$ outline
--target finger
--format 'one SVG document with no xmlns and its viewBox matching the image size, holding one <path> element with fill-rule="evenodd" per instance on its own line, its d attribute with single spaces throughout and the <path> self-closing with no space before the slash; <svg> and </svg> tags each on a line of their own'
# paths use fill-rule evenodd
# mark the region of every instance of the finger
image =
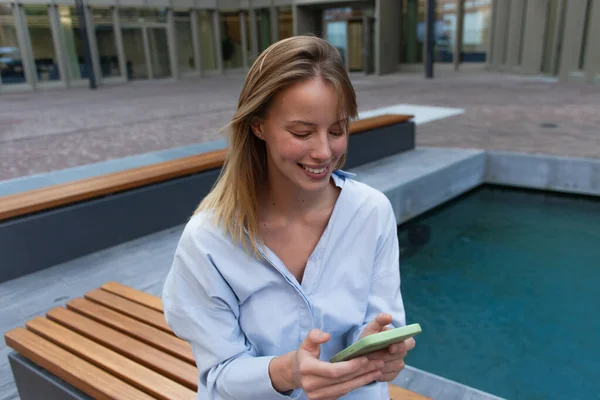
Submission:
<svg viewBox="0 0 600 400">
<path fill-rule="evenodd" d="M 398 360 L 393 360 L 386 363 L 385 364 L 381 370 L 384 375 L 392 373 L 397 374 L 405 367 L 405 364 L 404 359 L 396 359 Z"/>
<path fill-rule="evenodd" d="M 361 375 L 353 379 L 343 382 L 331 385 L 315 391 L 309 394 L 309 398 L 334 398 L 336 399 L 350 392 L 351 391 L 375 381 L 379 380 L 382 376 L 381 370 L 376 370 Z"/>
<path fill-rule="evenodd" d="M 318 358 L 320 354 L 320 345 L 328 341 L 330 337 L 330 335 L 317 329 L 312 329 L 301 344 L 299 348 L 308 352 L 314 356 L 314 357 Z"/>
<path fill-rule="evenodd" d="M 379 361 L 371 361 L 364 357 L 361 357 L 350 360 L 336 363 L 331 363 L 324 361 L 316 360 L 308 360 L 303 366 L 303 373 L 306 374 L 315 375 L 320 377 L 340 380 L 344 377 L 366 369 L 370 368 L 370 364 L 376 363 Z"/>
<path fill-rule="evenodd" d="M 393 344 L 388 347 L 389 352 L 393 354 L 399 353 L 403 353 L 405 354 L 409 351 L 413 349 L 415 347 L 416 343 L 415 339 L 411 337 L 402 342 L 397 343 Z"/>
<path fill-rule="evenodd" d="M 330 386 L 352 380 L 367 373 L 373 372 L 377 370 L 381 371 L 386 364 L 382 361 L 370 362 L 366 367 L 364 367 L 357 371 L 340 377 L 334 378 L 323 377 L 315 375 L 307 377 L 302 383 L 303 389 L 306 391 L 310 391 L 317 390 L 324 387 Z"/>
<path fill-rule="evenodd" d="M 380 313 L 377 317 L 366 325 L 361 336 L 362 337 L 381 332 L 386 326 L 392 322 L 392 318 L 390 314 Z"/>
<path fill-rule="evenodd" d="M 381 360 L 385 362 L 393 361 L 399 359 L 404 359 L 405 355 L 407 354 L 402 352 L 396 353 L 390 353 L 387 349 L 385 350 L 381 350 L 367 355 L 367 358 L 369 358 L 369 360 Z"/>
</svg>

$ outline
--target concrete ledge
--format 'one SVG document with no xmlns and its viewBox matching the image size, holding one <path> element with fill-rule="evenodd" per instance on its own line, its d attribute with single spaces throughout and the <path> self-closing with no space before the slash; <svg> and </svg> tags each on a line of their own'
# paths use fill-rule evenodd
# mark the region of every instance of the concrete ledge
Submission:
<svg viewBox="0 0 600 400">
<path fill-rule="evenodd" d="M 357 174 L 356 180 L 361 181 L 383 192 L 390 200 L 394 208 L 398 225 L 476 187 L 483 183 L 486 159 L 484 150 L 472 150 L 429 148 L 418 148 L 413 151 L 401 154 L 376 161 L 352 170 Z"/>
<path fill-rule="evenodd" d="M 448 379 L 430 373 L 407 365 L 393 382 L 394 384 L 433 399 L 450 399 L 473 400 L 501 400 L 502 398 L 496 396 Z"/>
<path fill-rule="evenodd" d="M 524 188 L 537 189 L 569 193 L 600 196 L 600 159 L 578 158 L 536 154 L 529 154 L 494 151 L 487 151 L 485 178 L 486 183 L 505 185 Z"/>
</svg>

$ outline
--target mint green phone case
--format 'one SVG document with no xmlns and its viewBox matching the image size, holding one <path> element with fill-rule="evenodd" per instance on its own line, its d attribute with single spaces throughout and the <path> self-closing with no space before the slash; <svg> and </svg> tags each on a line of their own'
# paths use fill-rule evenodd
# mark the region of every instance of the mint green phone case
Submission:
<svg viewBox="0 0 600 400">
<path fill-rule="evenodd" d="M 330 360 L 331 363 L 349 360 L 369 353 L 383 349 L 394 343 L 401 342 L 422 332 L 419 324 L 415 323 L 407 326 L 392 329 L 365 337 L 333 356 Z"/>
</svg>

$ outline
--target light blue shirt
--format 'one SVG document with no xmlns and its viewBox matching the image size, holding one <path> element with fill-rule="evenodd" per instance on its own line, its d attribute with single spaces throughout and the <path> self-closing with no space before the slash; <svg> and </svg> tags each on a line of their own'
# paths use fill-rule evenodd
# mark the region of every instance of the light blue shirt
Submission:
<svg viewBox="0 0 600 400">
<path fill-rule="evenodd" d="M 269 248 L 263 250 L 264 260 L 253 257 L 216 227 L 206 213 L 195 214 L 187 224 L 179 241 L 172 266 L 166 280 L 163 292 L 164 311 L 167 322 L 176 335 L 190 342 L 199 372 L 199 389 L 197 399 L 215 400 L 230 399 L 250 399 L 267 400 L 308 398 L 300 388 L 288 396 L 278 393 L 273 387 L 267 370 L 272 358 L 297 349 L 313 327 L 332 334 L 330 340 L 321 347 L 320 360 L 326 360 L 357 340 L 364 326 L 383 311 L 393 316 L 393 327 L 405 326 L 405 312 L 400 290 L 399 251 L 396 221 L 391 204 L 384 194 L 352 178 L 353 174 L 337 170 L 331 177 L 341 190 L 327 227 L 307 263 L 301 285 Z M 341 399 L 389 400 L 387 383 L 374 383 L 350 392 Z"/>
</svg>

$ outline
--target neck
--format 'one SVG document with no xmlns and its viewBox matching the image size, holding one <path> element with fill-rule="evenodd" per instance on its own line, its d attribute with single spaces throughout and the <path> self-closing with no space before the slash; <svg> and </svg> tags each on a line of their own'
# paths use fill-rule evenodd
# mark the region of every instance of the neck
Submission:
<svg viewBox="0 0 600 400">
<path fill-rule="evenodd" d="M 331 203 L 335 193 L 334 184 L 330 177 L 330 183 L 325 189 L 319 192 L 308 192 L 301 189 L 286 179 L 280 179 L 270 176 L 263 192 L 263 198 L 265 209 L 269 209 L 271 213 L 293 217 L 305 215 L 314 210 L 321 209 L 325 206 Z"/>
</svg>

